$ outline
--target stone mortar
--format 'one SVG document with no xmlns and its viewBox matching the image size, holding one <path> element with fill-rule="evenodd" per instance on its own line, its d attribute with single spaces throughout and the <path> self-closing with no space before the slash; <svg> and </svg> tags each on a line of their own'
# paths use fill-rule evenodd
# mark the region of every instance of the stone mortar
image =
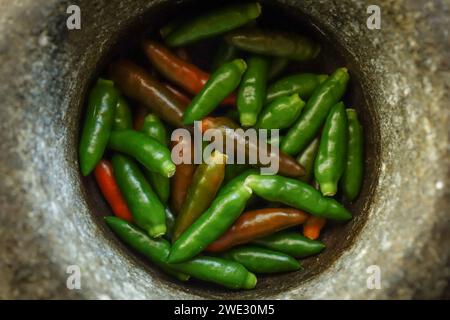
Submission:
<svg viewBox="0 0 450 320">
<path fill-rule="evenodd" d="M 79 124 L 85 93 L 117 42 L 145 25 L 156 25 L 166 20 L 172 11 L 185 4 L 195 4 L 200 1 L 113 1 L 0 0 L 0 104 L 3 118 L 0 127 L 0 298 L 174 299 L 202 298 L 349 299 L 379 299 L 440 298 L 445 293 L 450 273 L 449 266 L 449 186 L 450 182 L 449 131 L 450 126 L 449 75 L 449 4 L 448 0 L 426 1 L 377 1 L 382 11 L 382 30 L 368 30 L 366 26 L 366 9 L 370 2 L 353 0 L 337 1 L 295 1 L 283 0 L 265 1 L 292 16 L 305 18 L 337 43 L 363 92 L 362 102 L 367 108 L 362 116 L 364 123 L 373 125 L 365 131 L 369 147 L 366 161 L 370 168 L 360 201 L 351 209 L 359 211 L 353 221 L 336 232 L 329 252 L 307 263 L 317 269 L 304 275 L 288 275 L 263 279 L 256 291 L 230 292 L 198 284 L 188 285 L 176 283 L 132 254 L 111 235 L 98 216 L 99 211 L 108 212 L 105 204 L 96 196 L 91 181 L 80 179 L 76 149 Z M 66 25 L 68 4 L 79 4 L 82 12 L 82 29 L 68 32 Z M 79 265 L 82 273 L 82 290 L 68 290 L 66 286 L 68 265 Z M 372 265 L 381 267 L 382 289 L 367 289 L 367 268 Z"/>
</svg>

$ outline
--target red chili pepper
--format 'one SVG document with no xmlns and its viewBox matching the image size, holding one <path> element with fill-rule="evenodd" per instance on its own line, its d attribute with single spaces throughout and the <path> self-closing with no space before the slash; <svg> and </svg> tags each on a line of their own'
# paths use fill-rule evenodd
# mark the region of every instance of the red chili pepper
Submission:
<svg viewBox="0 0 450 320">
<path fill-rule="evenodd" d="M 198 94 L 208 80 L 210 75 L 194 65 L 180 58 L 171 52 L 165 47 L 153 41 L 145 40 L 143 46 L 145 53 L 152 64 L 161 74 L 171 81 L 191 94 L 194 95 Z M 236 105 L 236 97 L 233 93 L 221 103 L 224 105 Z"/>
<path fill-rule="evenodd" d="M 258 238 L 263 237 L 281 230 L 287 228 L 303 223 L 308 219 L 309 215 L 299 210 L 291 208 L 267 208 L 264 209 L 249 211 L 241 215 L 227 232 L 218 239 L 209 245 L 206 250 L 210 252 L 217 252 L 225 250 L 236 245 L 246 243 Z"/>
<path fill-rule="evenodd" d="M 191 99 L 177 88 L 167 83 L 162 84 L 176 96 L 180 99 L 179 100 L 183 102 L 187 106 L 191 101 Z"/>
<path fill-rule="evenodd" d="M 97 165 L 94 172 L 94 175 L 102 193 L 109 204 L 114 214 L 118 217 L 127 221 L 132 222 L 133 218 L 126 202 L 123 197 L 114 177 L 112 165 L 109 161 L 102 159 Z"/>
<path fill-rule="evenodd" d="M 312 240 L 319 238 L 321 230 L 325 225 L 326 223 L 326 219 L 320 217 L 310 216 L 306 222 L 303 227 L 303 235 L 308 238 Z"/>
</svg>

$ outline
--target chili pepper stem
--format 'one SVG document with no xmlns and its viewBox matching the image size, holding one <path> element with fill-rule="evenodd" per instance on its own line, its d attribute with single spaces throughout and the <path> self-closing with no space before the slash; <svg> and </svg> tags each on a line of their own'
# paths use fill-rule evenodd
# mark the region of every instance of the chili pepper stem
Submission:
<svg viewBox="0 0 450 320">
<path fill-rule="evenodd" d="M 240 116 L 240 122 L 242 126 L 247 127 L 253 126 L 256 123 L 257 119 L 256 115 L 251 113 L 242 113 Z"/>
<path fill-rule="evenodd" d="M 166 167 L 165 165 L 164 168 L 165 170 L 163 171 L 167 172 L 167 178 L 171 178 L 175 174 L 176 170 L 176 166 L 172 163 L 167 163 Z"/>
<path fill-rule="evenodd" d="M 166 233 L 167 229 L 165 225 L 157 225 L 159 226 L 155 226 L 148 229 L 148 233 L 152 238 L 156 238 L 160 237 Z"/>
<path fill-rule="evenodd" d="M 333 196 L 336 194 L 337 190 L 337 184 L 333 183 L 323 183 L 320 185 L 320 189 L 323 195 L 326 196 Z"/>
</svg>

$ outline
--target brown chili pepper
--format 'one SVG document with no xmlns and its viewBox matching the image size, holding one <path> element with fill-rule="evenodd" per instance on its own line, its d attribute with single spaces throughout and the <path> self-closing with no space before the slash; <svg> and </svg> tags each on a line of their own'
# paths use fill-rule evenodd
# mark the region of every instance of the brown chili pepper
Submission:
<svg viewBox="0 0 450 320">
<path fill-rule="evenodd" d="M 148 108 L 166 122 L 176 127 L 183 127 L 182 118 L 185 107 L 184 103 L 178 98 L 162 84 L 150 75 L 142 68 L 128 60 L 119 60 L 112 63 L 109 67 L 109 74 L 116 84 L 124 94 L 138 101 Z"/>
<path fill-rule="evenodd" d="M 176 48 L 175 51 L 176 55 L 181 59 L 187 62 L 189 62 L 191 60 L 188 52 L 185 48 Z"/>
<path fill-rule="evenodd" d="M 214 151 L 208 161 L 203 163 L 198 166 L 194 174 L 193 179 L 188 191 L 185 199 L 175 223 L 173 234 L 173 242 L 211 205 L 222 183 L 225 174 L 226 156 L 219 152 Z"/>
<path fill-rule="evenodd" d="M 303 235 L 308 238 L 312 240 L 319 238 L 321 230 L 325 225 L 326 223 L 326 219 L 321 217 L 312 216 L 311 215 L 303 226 Z"/>
<path fill-rule="evenodd" d="M 193 150 L 194 146 L 191 144 L 190 152 L 191 156 L 191 164 L 183 163 L 176 165 L 176 170 L 174 175 L 171 179 L 170 204 L 171 209 L 175 215 L 178 215 L 181 209 L 186 198 L 187 193 L 193 179 L 196 167 L 193 163 Z M 184 143 L 181 139 L 178 141 L 172 141 L 172 149 L 176 144 Z M 188 148 L 183 146 L 180 153 L 188 152 Z M 179 155 L 182 157 L 182 154 Z"/>
<path fill-rule="evenodd" d="M 140 131 L 143 126 L 145 119 L 145 118 L 148 114 L 149 113 L 147 108 L 141 105 L 139 105 L 135 110 L 133 117 L 133 126 L 134 130 L 139 131 Z"/>
<path fill-rule="evenodd" d="M 177 88 L 167 83 L 164 83 L 163 85 L 182 101 L 185 105 L 186 107 L 191 101 L 191 99 Z"/>
<path fill-rule="evenodd" d="M 223 251 L 236 245 L 243 244 L 293 226 L 304 223 L 308 219 L 309 215 L 299 210 L 291 208 L 268 208 L 258 210 L 250 211 L 243 213 L 227 232 L 218 239 L 209 245 L 206 250 L 210 252 L 216 252 Z"/>
<path fill-rule="evenodd" d="M 241 150 L 245 150 L 245 159 L 248 159 L 250 154 L 253 154 L 257 156 L 257 166 L 263 166 L 260 161 L 259 156 L 259 141 L 255 144 L 244 137 L 241 130 L 231 132 L 225 129 L 230 129 L 234 130 L 239 129 L 239 126 L 231 120 L 225 117 L 207 117 L 202 120 L 200 131 L 203 133 L 209 129 L 219 129 L 225 142 L 226 141 L 227 136 L 231 134 L 234 142 L 235 151 Z M 305 170 L 295 159 L 279 150 L 279 155 L 274 159 L 270 159 L 273 161 L 278 161 L 279 167 L 278 174 L 291 177 L 298 177 L 305 174 Z M 271 145 L 267 143 L 266 149 L 268 154 L 271 150 Z"/>
<path fill-rule="evenodd" d="M 147 40 L 143 42 L 144 51 L 147 57 L 155 68 L 165 77 L 169 80 L 193 95 L 198 94 L 208 80 L 210 75 L 194 65 L 182 59 L 170 51 L 165 47 L 153 41 Z M 226 98 L 222 103 L 225 105 L 236 105 L 236 98 L 234 94 Z"/>
</svg>

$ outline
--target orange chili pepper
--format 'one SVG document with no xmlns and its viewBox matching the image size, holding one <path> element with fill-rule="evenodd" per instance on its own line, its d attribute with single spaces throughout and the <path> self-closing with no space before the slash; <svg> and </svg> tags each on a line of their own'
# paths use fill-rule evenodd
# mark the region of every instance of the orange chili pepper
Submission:
<svg viewBox="0 0 450 320">
<path fill-rule="evenodd" d="M 193 95 L 198 94 L 208 80 L 210 75 L 194 65 L 182 59 L 168 50 L 167 48 L 153 41 L 146 40 L 143 43 L 144 52 L 154 67 L 166 78 Z M 236 105 L 236 97 L 233 93 L 222 102 L 223 105 Z"/>
<path fill-rule="evenodd" d="M 170 204 L 172 210 L 175 215 L 178 215 L 186 198 L 189 187 L 193 179 L 196 167 L 191 158 L 191 163 L 189 164 L 183 163 L 176 165 L 176 170 L 174 175 L 171 179 Z M 184 142 L 180 141 L 172 142 L 172 148 L 176 145 Z M 191 145 L 191 157 L 193 157 L 193 145 Z M 185 152 L 185 148 L 183 146 L 181 153 Z M 179 155 L 182 156 L 182 154 Z"/>
<path fill-rule="evenodd" d="M 209 245 L 206 250 L 210 252 L 217 252 L 225 250 L 236 245 L 246 243 L 258 238 L 263 237 L 284 229 L 303 223 L 308 219 L 309 215 L 299 210 L 292 208 L 267 208 L 247 212 L 242 214 L 228 231 L 218 239 Z"/>
<path fill-rule="evenodd" d="M 132 222 L 133 218 L 126 202 L 123 197 L 114 177 L 112 165 L 109 161 L 102 159 L 97 165 L 94 171 L 94 175 L 97 182 L 103 195 L 109 204 L 114 214 L 118 217 L 127 221 Z"/>
<path fill-rule="evenodd" d="M 310 216 L 306 222 L 303 227 L 303 235 L 308 238 L 312 240 L 313 240 L 317 239 L 320 235 L 321 230 L 324 226 L 326 223 L 326 219 L 321 217 Z"/>
</svg>

